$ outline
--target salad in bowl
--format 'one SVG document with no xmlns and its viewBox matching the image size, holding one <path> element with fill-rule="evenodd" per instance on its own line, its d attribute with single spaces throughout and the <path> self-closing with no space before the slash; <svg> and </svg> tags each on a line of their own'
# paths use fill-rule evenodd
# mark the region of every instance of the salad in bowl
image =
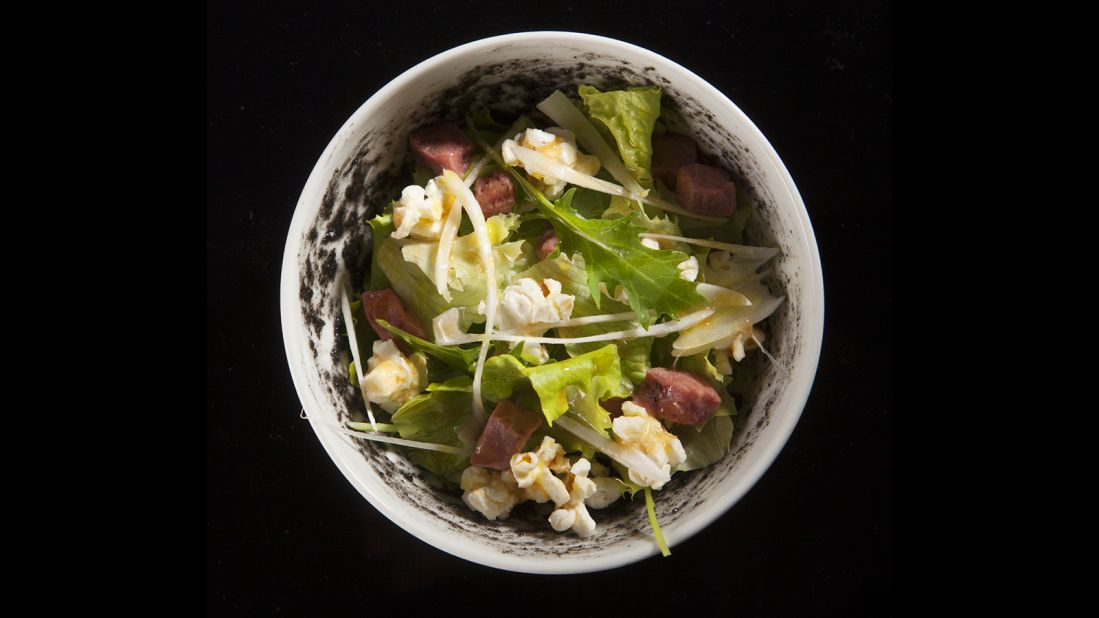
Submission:
<svg viewBox="0 0 1099 618">
<path fill-rule="evenodd" d="M 729 389 L 744 359 L 759 354 L 777 364 L 767 351 L 768 319 L 785 301 L 767 285 L 778 249 L 745 244 L 744 231 L 753 213 L 752 200 L 727 169 L 704 156 L 674 109 L 663 104 L 661 87 L 655 85 L 606 89 L 579 83 L 572 98 L 559 89 L 522 114 L 470 108 L 459 121 L 432 119 L 409 131 L 406 138 L 415 163 L 401 190 L 375 208 L 360 230 L 369 240 L 369 265 L 359 278 L 342 282 L 340 335 L 348 337 L 347 379 L 361 397 L 358 410 L 339 429 L 349 437 L 394 445 L 485 521 L 505 521 L 518 510 L 534 511 L 554 532 L 586 538 L 599 529 L 598 511 L 642 492 L 658 546 L 668 553 L 653 506 L 674 475 L 708 467 L 728 454 L 738 420 L 737 399 Z"/>
<path fill-rule="evenodd" d="M 449 49 L 407 70 L 369 97 L 336 132 L 307 179 L 290 225 L 283 259 L 280 304 L 288 365 L 307 421 L 332 463 L 372 508 L 415 538 L 462 559 L 496 568 L 529 573 L 579 573 L 615 568 L 674 548 L 724 515 L 767 472 L 797 424 L 813 384 L 823 333 L 823 279 L 811 222 L 792 178 L 767 138 L 733 102 L 698 75 L 653 51 L 605 37 L 570 32 L 526 32 L 490 37 Z"/>
</svg>

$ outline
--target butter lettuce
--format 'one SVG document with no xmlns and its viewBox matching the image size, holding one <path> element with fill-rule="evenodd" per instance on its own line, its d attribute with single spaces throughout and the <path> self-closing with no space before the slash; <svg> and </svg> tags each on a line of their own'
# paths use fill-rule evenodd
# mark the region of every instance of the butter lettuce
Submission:
<svg viewBox="0 0 1099 618">
<path fill-rule="evenodd" d="M 482 381 L 482 395 L 492 402 L 510 397 L 517 388 L 528 384 L 538 396 L 542 411 L 549 424 L 571 409 L 594 428 L 606 436 L 611 425 L 610 414 L 599 405 L 599 401 L 614 397 L 627 397 L 631 391 L 623 382 L 617 348 L 610 343 L 597 350 L 569 359 L 526 368 L 516 357 L 508 355 L 495 356 L 486 361 Z"/>
<path fill-rule="evenodd" d="M 531 263 L 532 250 L 521 241 L 505 242 L 509 235 L 519 227 L 519 216 L 515 214 L 503 214 L 486 219 L 489 241 L 492 245 L 497 267 L 497 278 L 500 285 L 507 285 L 516 270 L 524 268 Z M 451 290 L 461 293 L 471 289 L 479 290 L 482 299 L 484 294 L 484 270 L 480 258 L 475 234 L 471 233 L 456 238 L 451 251 L 448 285 Z M 402 242 L 401 253 L 405 260 L 416 265 L 434 283 L 434 267 L 439 242 L 435 241 L 408 240 Z"/>
<path fill-rule="evenodd" d="M 443 385 L 430 385 L 427 392 L 411 399 L 394 413 L 391 421 L 402 438 L 438 444 L 463 446 L 456 429 L 467 421 L 472 412 L 472 401 L 468 391 L 456 386 L 447 388 L 451 381 Z M 469 457 L 412 448 L 408 453 L 411 460 L 449 481 L 458 483 L 463 470 L 470 465 Z"/>
<path fill-rule="evenodd" d="M 652 147 L 651 138 L 655 124 L 660 114 L 661 89 L 653 86 L 634 87 L 623 90 L 601 92 L 596 88 L 584 85 L 577 88 L 586 112 L 596 125 L 605 127 L 616 143 L 624 163 L 628 170 L 635 175 L 642 186 L 652 189 L 653 181 L 651 170 Z"/>
<path fill-rule="evenodd" d="M 452 302 L 446 301 L 437 291 L 434 284 L 421 269 L 411 267 L 402 256 L 399 241 L 390 239 L 382 243 L 376 254 L 376 263 L 385 274 L 391 287 L 401 298 L 409 301 L 406 305 L 407 309 L 416 316 L 422 325 L 429 327 L 436 316 L 453 306 L 463 309 L 460 323 L 463 328 L 467 328 L 474 321 L 474 311 L 465 309 L 474 307 L 479 300 L 473 293 L 467 298 L 456 295 Z"/>
<path fill-rule="evenodd" d="M 452 307 L 460 309 L 459 326 L 466 331 L 472 324 L 484 322 L 484 316 L 476 312 L 477 305 L 485 298 L 486 292 L 484 270 L 480 261 L 475 236 L 471 233 L 457 238 L 452 249 L 448 282 L 453 298 L 449 302 L 438 293 L 433 279 L 435 258 L 438 247 L 438 241 L 400 240 L 388 238 L 377 252 L 376 262 L 400 297 L 406 300 L 408 308 L 428 327 L 436 316 Z M 502 287 L 507 285 L 518 271 L 526 268 L 534 261 L 532 247 L 524 241 L 503 242 L 519 227 L 519 216 L 515 214 L 496 215 L 486 220 L 495 259 L 498 285 Z"/>
<path fill-rule="evenodd" d="M 372 256 L 368 289 L 377 291 L 391 286 L 385 273 L 380 266 L 378 258 L 378 253 L 381 246 L 391 235 L 395 229 L 392 219 L 392 214 L 382 214 L 368 221 L 372 231 Z M 393 209 L 391 204 L 390 213 Z"/>
<path fill-rule="evenodd" d="M 733 431 L 733 422 L 730 416 L 715 416 L 710 419 L 698 430 L 691 426 L 683 425 L 676 425 L 671 431 L 679 438 L 687 456 L 685 461 L 678 466 L 675 471 L 686 471 L 704 468 L 721 459 L 730 450 Z"/>
</svg>

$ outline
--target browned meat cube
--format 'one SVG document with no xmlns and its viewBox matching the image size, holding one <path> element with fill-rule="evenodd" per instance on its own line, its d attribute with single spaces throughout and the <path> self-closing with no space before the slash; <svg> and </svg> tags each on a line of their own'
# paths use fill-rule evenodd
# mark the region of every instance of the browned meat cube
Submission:
<svg viewBox="0 0 1099 618">
<path fill-rule="evenodd" d="M 413 316 L 409 313 L 400 297 L 390 287 L 386 289 L 366 292 L 362 295 L 363 309 L 369 323 L 372 328 L 382 340 L 394 339 L 391 333 L 375 321 L 381 318 L 396 327 L 422 339 L 427 339 L 426 333 Z M 406 355 L 412 352 L 407 345 L 396 339 L 395 344 Z"/>
<path fill-rule="evenodd" d="M 633 401 L 645 409 L 653 417 L 678 423 L 690 425 L 700 424 L 708 420 L 721 404 L 721 397 L 713 387 L 692 373 L 657 367 L 650 369 L 647 373 L 645 379 L 634 394 Z"/>
<path fill-rule="evenodd" d="M 723 217 L 731 216 L 736 206 L 736 187 L 728 173 L 721 169 L 703 164 L 695 163 L 681 167 L 677 173 L 676 190 L 677 199 L 682 207 L 695 214 Z"/>
<path fill-rule="evenodd" d="M 551 225 L 547 224 L 546 229 L 541 236 L 538 242 L 537 249 L 537 253 L 540 260 L 544 260 L 556 250 L 559 242 L 555 230 Z"/>
<path fill-rule="evenodd" d="M 443 122 L 417 129 L 410 134 L 409 143 L 415 157 L 436 174 L 441 174 L 444 169 L 449 169 L 460 175 L 464 174 L 474 150 L 474 144 L 468 135 L 450 122 Z"/>
<path fill-rule="evenodd" d="M 517 405 L 508 400 L 501 400 L 490 416 L 471 456 L 471 464 L 503 471 L 510 469 L 510 461 L 512 456 L 519 452 L 542 423 L 543 415 Z"/>
<path fill-rule="evenodd" d="M 503 170 L 497 170 L 491 174 L 477 179 L 474 185 L 474 193 L 483 213 L 486 218 L 498 214 L 511 212 L 516 204 L 514 187 L 508 173 Z"/>
</svg>

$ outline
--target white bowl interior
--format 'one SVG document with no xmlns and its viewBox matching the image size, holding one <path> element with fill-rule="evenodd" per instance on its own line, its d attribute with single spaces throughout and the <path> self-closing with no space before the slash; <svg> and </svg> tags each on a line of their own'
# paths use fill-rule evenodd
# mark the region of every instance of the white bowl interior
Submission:
<svg viewBox="0 0 1099 618">
<path fill-rule="evenodd" d="M 657 552 L 641 496 L 593 513 L 599 528 L 589 539 L 554 532 L 547 523 L 548 505 L 521 505 L 506 522 L 490 522 L 466 507 L 456 492 L 445 491 L 426 472 L 409 463 L 398 448 L 351 438 L 333 431 L 329 425 L 361 415 L 362 399 L 347 380 L 348 345 L 336 332 L 340 327 L 339 283 L 346 273 L 358 280 L 368 264 L 370 231 L 364 221 L 408 184 L 411 163 L 406 134 L 415 127 L 443 117 L 458 121 L 479 105 L 510 113 L 530 112 L 536 103 L 558 88 L 572 94 L 584 82 L 601 88 L 648 84 L 662 86 L 664 99 L 678 110 L 684 123 L 678 128 L 693 135 L 709 160 L 730 170 L 752 197 L 755 215 L 746 233 L 751 243 L 779 248 L 772 287 L 787 300 L 767 322 L 768 349 L 787 371 L 777 370 L 756 353 L 738 370 L 737 383 L 742 388 L 733 449 L 722 461 L 703 470 L 678 475 L 656 494 L 658 517 L 668 542 L 674 546 L 717 518 L 747 491 L 777 456 L 802 412 L 817 367 L 823 326 L 823 291 L 819 257 L 808 216 L 790 176 L 769 143 L 745 115 L 722 94 L 686 69 L 649 51 L 611 39 L 570 33 L 525 33 L 488 39 L 450 50 L 407 71 L 369 99 L 341 129 L 320 158 L 301 196 L 289 233 L 284 260 L 281 303 L 288 360 L 297 390 L 321 442 L 341 471 L 378 510 L 417 537 L 455 555 L 489 566 L 525 572 L 558 573 L 602 570 L 638 560 Z"/>
</svg>

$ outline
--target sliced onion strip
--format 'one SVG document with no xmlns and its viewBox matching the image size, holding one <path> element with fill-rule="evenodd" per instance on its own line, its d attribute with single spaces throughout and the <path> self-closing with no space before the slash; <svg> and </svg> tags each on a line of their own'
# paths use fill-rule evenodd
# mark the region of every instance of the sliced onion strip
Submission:
<svg viewBox="0 0 1099 618">
<path fill-rule="evenodd" d="M 585 343 L 626 339 L 640 337 L 662 337 L 689 328 L 713 314 L 715 310 L 711 308 L 707 308 L 689 314 L 681 319 L 651 326 L 648 330 L 639 326 L 627 330 L 617 331 L 582 337 L 567 338 L 545 337 L 537 337 L 497 333 L 481 335 L 469 335 L 450 340 L 446 345 L 457 345 L 474 342 L 496 341 L 557 344 Z"/>
<path fill-rule="evenodd" d="M 449 291 L 449 270 L 450 258 L 461 220 L 462 207 L 453 203 L 442 228 L 437 249 L 434 275 L 437 292 L 448 302 L 453 299 Z"/>
<path fill-rule="evenodd" d="M 376 426 L 376 423 L 365 387 L 364 378 L 357 339 L 355 331 L 354 322 L 346 287 L 341 284 L 341 306 L 355 368 L 358 381 L 360 388 L 366 407 L 367 414 L 372 426 Z"/>
<path fill-rule="evenodd" d="M 461 204 L 473 225 L 478 245 L 479 254 L 484 265 L 487 280 L 485 338 L 482 342 L 475 370 L 472 389 L 474 421 L 482 425 L 486 416 L 481 395 L 481 379 L 489 345 L 489 340 L 495 324 L 498 291 L 494 259 L 488 230 L 481 208 L 472 192 L 453 171 L 445 170 L 442 177 L 444 186 L 452 193 Z"/>
<path fill-rule="evenodd" d="M 668 481 L 670 476 L 639 450 L 625 447 L 606 438 L 598 432 L 583 423 L 562 415 L 555 422 L 568 432 L 587 442 L 615 461 L 640 474 L 652 480 L 657 484 Z"/>
<path fill-rule="evenodd" d="M 644 196 L 647 192 L 626 167 L 615 151 L 603 138 L 596 128 L 572 103 L 562 92 L 557 90 L 536 107 L 558 125 L 574 133 L 578 142 L 599 159 L 603 167 L 631 193 Z"/>
<path fill-rule="evenodd" d="M 778 249 L 733 244 L 710 240 L 690 238 L 670 235 L 650 233 L 641 233 L 639 237 L 660 240 L 665 240 L 707 247 L 726 251 L 734 255 L 765 261 L 780 253 Z"/>
</svg>

